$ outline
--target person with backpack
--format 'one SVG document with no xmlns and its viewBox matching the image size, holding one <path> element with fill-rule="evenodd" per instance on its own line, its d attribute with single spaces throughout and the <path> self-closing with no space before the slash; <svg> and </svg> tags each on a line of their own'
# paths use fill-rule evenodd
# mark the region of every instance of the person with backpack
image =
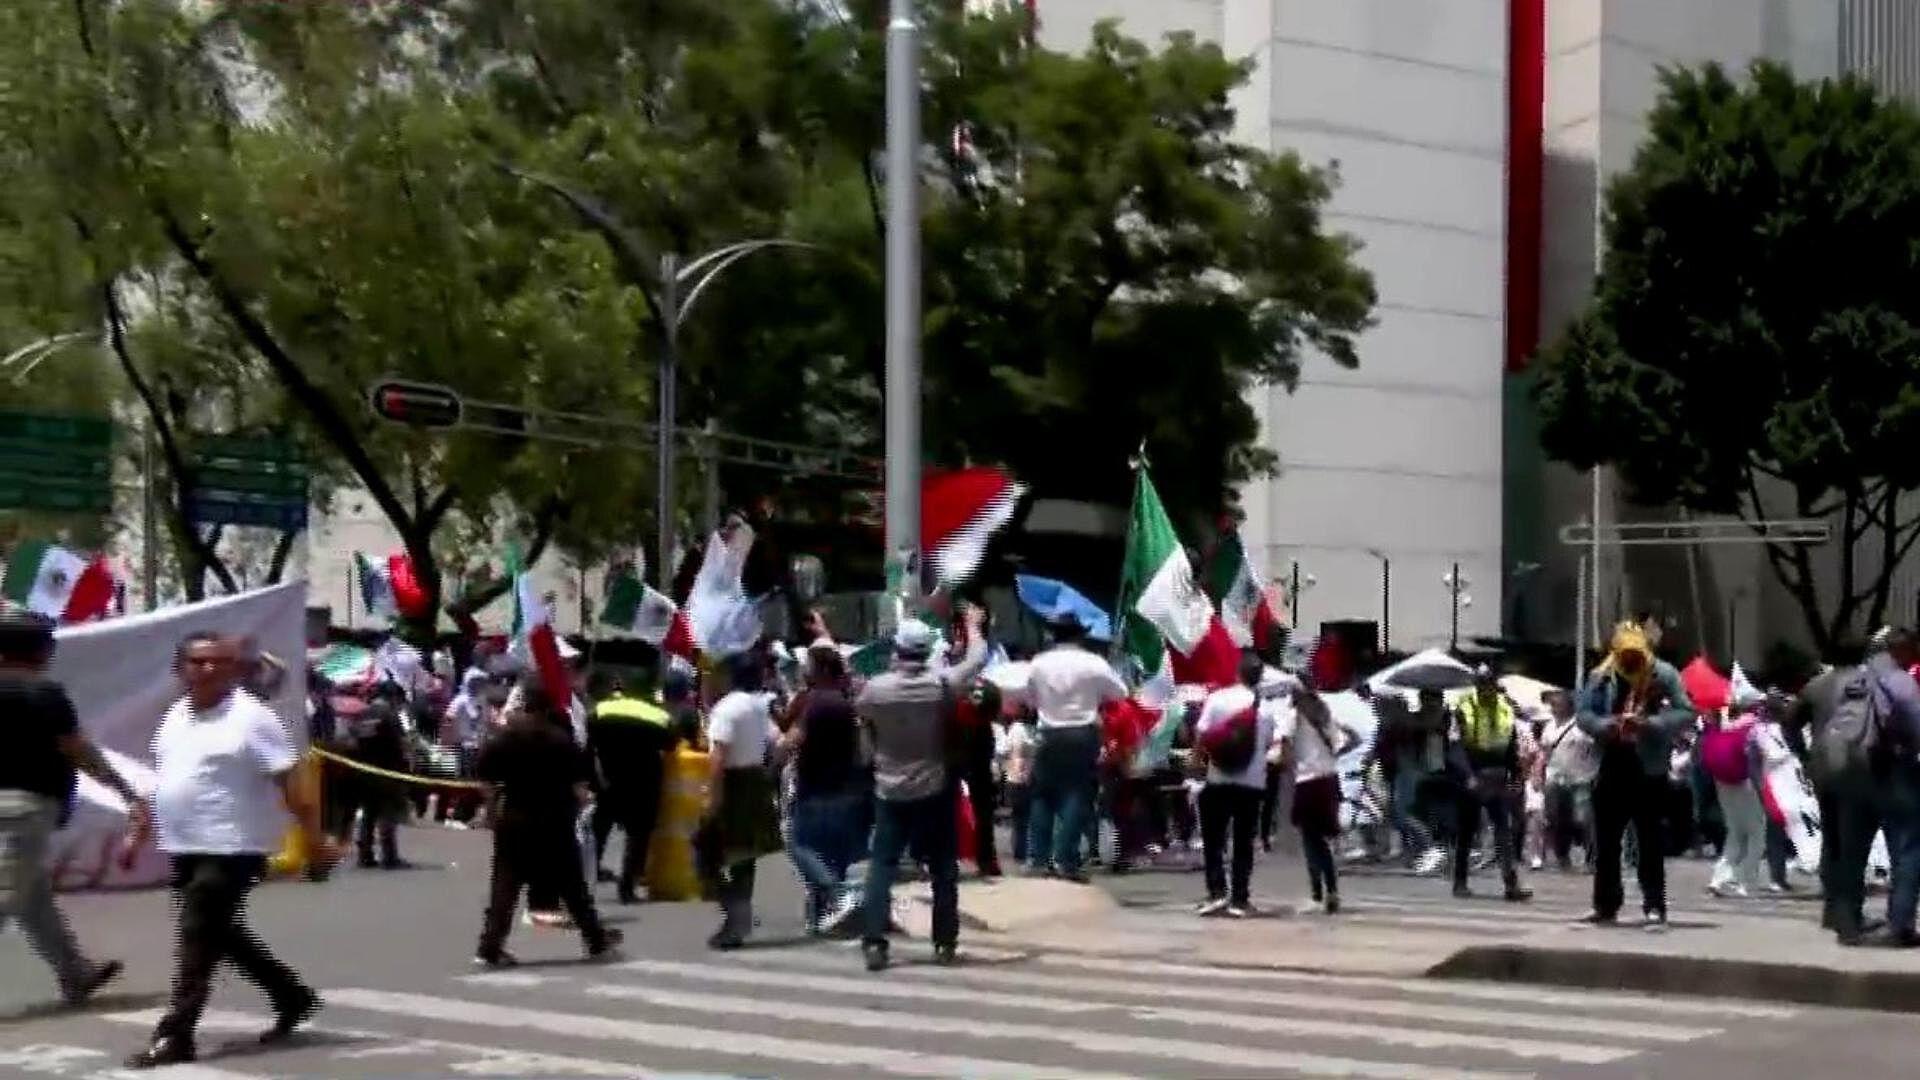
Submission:
<svg viewBox="0 0 1920 1080">
<path fill-rule="evenodd" d="M 1761 720 L 1758 710 L 1765 701 L 1765 696 L 1748 685 L 1735 687 L 1728 712 L 1705 715 L 1697 753 L 1700 765 L 1713 784 L 1726 833 L 1719 858 L 1706 889 L 1716 897 L 1746 899 L 1759 884 L 1760 863 L 1765 853 L 1767 816 L 1755 785 L 1756 729 Z"/>
<path fill-rule="evenodd" d="M 1127 688 L 1106 658 L 1086 647 L 1088 629 L 1069 615 L 1050 626 L 1055 644 L 1035 657 L 1030 666 L 1029 693 L 1037 714 L 1037 741 L 1029 799 L 1028 873 L 1085 883 L 1082 865 L 1087 825 L 1092 815 L 1102 743 L 1101 707 L 1127 698 Z"/>
<path fill-rule="evenodd" d="M 1519 725 L 1516 711 L 1504 695 L 1492 670 L 1482 663 L 1475 669 L 1473 690 L 1459 704 L 1450 742 L 1451 771 L 1460 779 L 1453 857 L 1453 895 L 1457 898 L 1470 898 L 1471 851 L 1483 813 L 1491 826 L 1506 902 L 1519 903 L 1530 900 L 1533 894 L 1519 884 L 1514 824 L 1520 801 Z"/>
<path fill-rule="evenodd" d="M 1204 700 L 1196 727 L 1196 742 L 1207 763 L 1206 781 L 1198 800 L 1208 898 L 1195 909 L 1202 916 L 1224 915 L 1237 919 L 1251 915 L 1250 884 L 1255 837 L 1265 783 L 1265 758 L 1275 730 L 1274 708 L 1262 709 L 1256 692 L 1267 667 L 1255 652 L 1245 651 L 1239 663 L 1237 684 L 1214 691 Z M 1227 841 L 1231 837 L 1231 879 L 1227 871 Z"/>
<path fill-rule="evenodd" d="M 1581 921 L 1590 925 L 1613 926 L 1624 901 L 1622 878 L 1623 839 L 1630 824 L 1641 839 L 1637 863 L 1645 930 L 1658 933 L 1667 929 L 1664 828 L 1667 778 L 1674 739 L 1694 721 L 1695 710 L 1676 669 L 1655 656 L 1645 626 L 1625 621 L 1615 628 L 1609 655 L 1588 678 L 1579 695 L 1576 723 L 1600 748 L 1601 758 L 1593 789 L 1595 833 L 1593 908 Z"/>
<path fill-rule="evenodd" d="M 1803 691 L 1797 717 L 1809 727 L 1809 769 L 1818 794 L 1823 830 L 1821 876 L 1826 902 L 1823 924 L 1843 945 L 1882 944 L 1898 947 L 1920 946 L 1915 930 L 1915 907 L 1920 895 L 1920 760 L 1920 687 L 1907 671 L 1920 652 L 1910 631 L 1886 628 L 1873 638 L 1864 665 L 1840 668 L 1818 677 Z M 1885 932 L 1876 938 L 1864 917 L 1865 873 L 1875 834 L 1886 827 L 1893 869 Z"/>
</svg>

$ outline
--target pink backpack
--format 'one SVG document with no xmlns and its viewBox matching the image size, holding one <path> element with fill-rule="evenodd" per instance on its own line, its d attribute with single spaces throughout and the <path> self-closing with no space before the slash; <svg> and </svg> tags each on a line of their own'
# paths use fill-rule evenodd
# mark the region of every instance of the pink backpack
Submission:
<svg viewBox="0 0 1920 1080">
<path fill-rule="evenodd" d="M 1736 721 L 1726 721 L 1708 728 L 1703 732 L 1700 744 L 1700 760 L 1708 775 L 1718 783 L 1732 785 L 1746 783 L 1750 776 L 1748 749 L 1751 735 L 1752 721 L 1743 718 Z"/>
</svg>

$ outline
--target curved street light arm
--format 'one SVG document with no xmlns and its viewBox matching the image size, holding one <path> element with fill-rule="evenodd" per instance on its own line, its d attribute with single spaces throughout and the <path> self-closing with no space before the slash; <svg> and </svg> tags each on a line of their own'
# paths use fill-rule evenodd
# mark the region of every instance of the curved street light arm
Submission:
<svg viewBox="0 0 1920 1080">
<path fill-rule="evenodd" d="M 824 249 L 812 243 L 788 239 L 769 238 L 732 243 L 701 256 L 680 269 L 676 278 L 685 291 L 675 313 L 676 330 L 683 325 L 688 313 L 711 284 L 727 269 L 747 256 L 762 250 L 778 247 L 819 251 Z"/>
</svg>

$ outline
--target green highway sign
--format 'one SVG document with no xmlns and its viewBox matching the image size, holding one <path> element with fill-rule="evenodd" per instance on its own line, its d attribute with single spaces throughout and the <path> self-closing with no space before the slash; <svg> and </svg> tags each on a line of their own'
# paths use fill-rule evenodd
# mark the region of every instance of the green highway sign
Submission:
<svg viewBox="0 0 1920 1080">
<path fill-rule="evenodd" d="M 108 512 L 113 504 L 111 491 L 113 424 L 101 417 L 0 408 L 0 508 L 93 513 Z"/>
<path fill-rule="evenodd" d="M 202 524 L 251 525 L 295 532 L 306 525 L 309 500 L 309 471 L 299 445 L 277 436 L 224 435 L 202 437 L 194 441 L 189 458 L 188 491 L 184 506 L 189 519 Z"/>
</svg>

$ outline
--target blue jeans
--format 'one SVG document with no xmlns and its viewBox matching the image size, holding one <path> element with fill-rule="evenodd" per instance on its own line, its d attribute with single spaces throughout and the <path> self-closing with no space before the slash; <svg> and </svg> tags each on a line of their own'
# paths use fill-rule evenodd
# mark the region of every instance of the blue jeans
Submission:
<svg viewBox="0 0 1920 1080">
<path fill-rule="evenodd" d="M 844 885 L 847 869 L 862 857 L 865 837 L 859 826 L 866 797 L 864 792 L 850 791 L 799 798 L 792 805 L 788 852 L 807 889 L 807 920 L 810 927 L 829 911 Z"/>
<path fill-rule="evenodd" d="M 1920 903 L 1920 764 L 1902 763 L 1894 766 L 1886 788 L 1884 822 L 1891 864 L 1891 887 L 1888 905 L 1888 927 L 1894 934 L 1912 934 L 1915 930 L 1916 910 Z"/>
<path fill-rule="evenodd" d="M 1389 813 L 1392 825 L 1401 834 L 1404 857 L 1411 858 L 1434 845 L 1431 832 L 1415 813 L 1420 785 L 1429 774 L 1404 766 L 1395 771 Z"/>
<path fill-rule="evenodd" d="M 890 926 L 891 890 L 900 858 L 909 848 L 926 864 L 932 883 L 932 942 L 937 946 L 952 946 L 958 940 L 956 790 L 949 788 L 933 796 L 911 801 L 875 800 L 875 822 L 872 851 L 865 883 L 864 911 L 866 943 L 885 945 Z"/>
<path fill-rule="evenodd" d="M 1098 723 L 1079 727 L 1041 728 L 1036 750 L 1029 812 L 1027 854 L 1034 868 L 1051 867 L 1062 874 L 1073 875 L 1081 871 L 1084 835 L 1097 784 L 1096 769 L 1100 744 Z"/>
</svg>

